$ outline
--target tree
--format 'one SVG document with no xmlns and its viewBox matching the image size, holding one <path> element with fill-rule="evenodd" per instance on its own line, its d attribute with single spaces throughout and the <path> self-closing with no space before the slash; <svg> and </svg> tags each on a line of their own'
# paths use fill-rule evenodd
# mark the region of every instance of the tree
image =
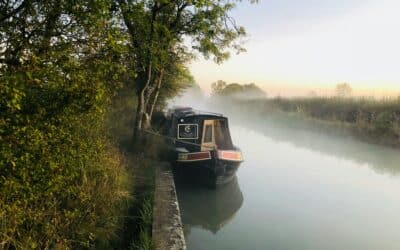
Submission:
<svg viewBox="0 0 400 250">
<path fill-rule="evenodd" d="M 222 80 L 218 80 L 218 81 L 211 84 L 211 94 L 214 95 L 220 95 L 225 88 L 226 88 L 227 84 L 226 82 Z"/>
<path fill-rule="evenodd" d="M 161 73 L 159 76 L 156 88 L 152 93 L 153 93 L 150 99 L 151 105 L 148 105 L 147 113 L 149 114 L 150 122 L 154 111 L 157 108 L 162 109 L 165 105 L 167 100 L 176 96 L 180 92 L 184 89 L 193 85 L 194 81 L 193 77 L 190 72 L 186 65 L 188 58 L 185 58 L 174 53 L 171 57 L 171 60 L 165 63 Z"/>
<path fill-rule="evenodd" d="M 106 106 L 116 87 L 121 84 L 125 60 L 125 36 L 114 27 L 110 1 L 65 1 L 11 0 L 0 2 L 0 209 L 0 248 L 11 249 L 27 248 L 50 249 L 69 249 L 94 248 L 94 241 L 108 240 L 118 223 L 116 219 L 127 189 L 121 188 L 125 170 L 120 165 L 119 155 L 109 150 L 110 144 L 104 125 Z"/>
<path fill-rule="evenodd" d="M 242 84 L 236 83 L 226 84 L 226 82 L 219 80 L 218 82 L 214 83 L 211 85 L 212 89 L 212 95 L 217 96 L 224 96 L 229 97 L 244 98 L 248 99 L 255 98 L 265 98 L 266 94 L 263 90 L 253 83 L 240 85 Z"/>
<path fill-rule="evenodd" d="M 312 90 L 310 90 L 307 95 L 309 98 L 314 98 L 318 96 L 316 91 Z"/>
<path fill-rule="evenodd" d="M 349 97 L 351 96 L 352 92 L 352 87 L 347 83 L 340 83 L 342 84 L 337 84 L 335 89 L 336 95 L 337 96 L 342 98 Z"/>
<path fill-rule="evenodd" d="M 135 1 L 119 0 L 118 2 L 121 14 L 126 30 L 130 35 L 130 45 L 135 64 L 134 68 L 137 75 L 132 79 L 135 83 L 138 102 L 134 127 L 134 142 L 140 130 L 149 126 L 150 117 L 147 106 L 154 90 L 161 89 L 156 87 L 158 82 L 162 82 L 166 63 L 175 59 L 177 55 L 194 56 L 196 51 L 208 58 L 213 58 L 216 62 L 221 63 L 229 57 L 229 49 L 232 48 L 238 52 L 243 50 L 237 39 L 245 34 L 244 28 L 236 25 L 235 21 L 227 14 L 236 6 L 230 1 L 209 0 L 201 1 L 182 0 L 170 1 L 156 0 L 152 1 L 148 0 Z M 190 40 L 192 44 L 191 49 L 185 46 L 185 39 Z M 176 51 L 175 56 L 171 56 L 171 51 Z"/>
<path fill-rule="evenodd" d="M 237 83 L 232 83 L 227 85 L 226 85 L 224 89 L 221 91 L 219 95 L 224 96 L 234 96 L 243 93 L 244 87 L 241 85 Z"/>
<path fill-rule="evenodd" d="M 243 91 L 247 98 L 265 98 L 267 95 L 268 94 L 264 91 L 254 83 L 249 83 L 251 84 L 244 84 L 243 87 Z"/>
</svg>

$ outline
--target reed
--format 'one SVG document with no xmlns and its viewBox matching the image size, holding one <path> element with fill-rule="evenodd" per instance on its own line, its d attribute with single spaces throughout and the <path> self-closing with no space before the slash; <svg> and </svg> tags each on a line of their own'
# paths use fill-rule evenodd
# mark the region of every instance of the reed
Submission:
<svg viewBox="0 0 400 250">
<path fill-rule="evenodd" d="M 247 100 L 239 99 L 225 99 L 218 101 L 226 108 L 232 105 L 242 112 L 257 112 L 258 116 L 263 116 L 267 118 L 275 118 L 279 120 L 286 119 L 291 119 L 291 123 L 295 126 L 301 126 L 300 119 L 304 122 L 311 122 L 315 125 L 320 125 L 328 130 L 338 130 L 369 142 L 379 144 L 400 147 L 400 98 L 385 98 L 379 99 L 362 97 L 358 98 L 323 97 L 295 98 L 287 98 L 278 97 L 274 98 L 268 98 Z"/>
</svg>

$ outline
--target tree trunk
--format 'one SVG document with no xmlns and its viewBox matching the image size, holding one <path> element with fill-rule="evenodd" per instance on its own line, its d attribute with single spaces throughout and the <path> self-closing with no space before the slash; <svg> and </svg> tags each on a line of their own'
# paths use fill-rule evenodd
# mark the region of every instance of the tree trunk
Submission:
<svg viewBox="0 0 400 250">
<path fill-rule="evenodd" d="M 164 71 L 163 68 L 160 72 L 160 77 L 158 79 L 157 85 L 155 90 L 154 99 L 153 97 L 152 103 L 150 107 L 149 113 L 150 121 L 151 123 L 151 119 L 157 102 L 159 94 L 161 87 L 163 76 Z"/>
<path fill-rule="evenodd" d="M 147 93 L 149 90 L 150 83 L 152 79 L 153 53 L 149 48 L 147 48 L 145 60 L 146 69 L 144 75 L 137 77 L 138 81 L 138 89 L 139 87 L 138 96 L 138 100 L 133 135 L 133 143 L 138 144 L 141 140 L 141 133 L 144 127 L 146 129 L 150 126 L 149 121 L 148 114 L 146 114 L 147 108 L 146 110 L 147 98 L 148 98 Z M 156 19 L 157 15 L 160 9 L 156 1 L 151 9 L 152 13 L 150 23 L 150 33 L 148 37 L 148 43 L 150 44 L 150 48 L 152 47 L 154 35 L 154 23 Z M 136 41 L 136 34 L 134 31 L 134 25 L 130 21 L 128 17 L 126 12 L 124 12 L 124 21 L 127 26 L 134 41 Z M 122 6 L 126 6 L 121 0 L 120 3 L 122 2 Z M 134 45 L 138 45 L 140 47 L 139 43 L 134 43 Z"/>
<path fill-rule="evenodd" d="M 138 85 L 140 89 L 139 90 L 137 96 L 137 102 L 136 115 L 134 124 L 133 139 L 134 144 L 140 142 L 140 134 L 142 131 L 144 123 L 144 119 L 146 112 L 146 98 L 145 93 L 150 84 L 152 72 L 152 64 L 150 63 L 147 69 L 145 76 L 138 76 Z M 146 129 L 148 128 L 147 126 Z"/>
<path fill-rule="evenodd" d="M 142 128 L 143 116 L 145 104 L 144 106 L 144 90 L 143 90 L 139 92 L 138 91 L 137 98 L 136 115 L 134 124 L 133 137 L 133 142 L 136 143 L 139 141 L 140 137 L 140 131 Z"/>
</svg>

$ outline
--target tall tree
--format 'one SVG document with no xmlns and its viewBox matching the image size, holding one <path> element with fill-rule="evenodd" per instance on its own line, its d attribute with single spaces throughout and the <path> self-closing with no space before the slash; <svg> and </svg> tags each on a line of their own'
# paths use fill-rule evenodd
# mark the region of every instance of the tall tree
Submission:
<svg viewBox="0 0 400 250">
<path fill-rule="evenodd" d="M 211 84 L 212 95 L 220 95 L 227 85 L 227 83 L 226 82 L 222 80 L 218 80 L 218 81 Z"/>
<path fill-rule="evenodd" d="M 348 97 L 350 97 L 352 93 L 352 88 L 350 84 L 346 83 L 339 83 L 341 84 L 337 84 L 335 88 L 336 96 L 343 98 Z"/>
<path fill-rule="evenodd" d="M 131 37 L 131 51 L 134 55 L 135 61 L 136 76 L 134 80 L 136 84 L 136 94 L 138 99 L 136 117 L 134 127 L 134 140 L 140 131 L 148 125 L 145 121 L 148 116 L 146 104 L 151 103 L 146 99 L 151 98 L 152 89 L 157 85 L 157 81 L 163 73 L 166 61 L 173 59 L 169 55 L 170 51 L 181 51 L 185 53 L 194 55 L 198 52 L 207 58 L 211 58 L 220 63 L 229 57 L 229 48 L 238 51 L 243 50 L 237 39 L 245 34 L 244 28 L 237 25 L 233 18 L 229 16 L 229 12 L 235 7 L 235 3 L 231 1 L 209 0 L 196 1 L 188 0 L 176 0 L 172 1 L 158 0 L 118 0 L 123 21 Z M 185 45 L 191 43 L 190 49 Z"/>
</svg>

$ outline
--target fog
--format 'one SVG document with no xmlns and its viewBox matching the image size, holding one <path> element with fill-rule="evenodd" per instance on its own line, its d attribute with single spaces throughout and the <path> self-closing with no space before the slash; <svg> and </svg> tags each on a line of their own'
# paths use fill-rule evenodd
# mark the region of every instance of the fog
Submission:
<svg viewBox="0 0 400 250">
<path fill-rule="evenodd" d="M 400 173 L 399 154 L 397 149 L 371 144 L 365 143 L 348 135 L 346 136 L 335 131 L 330 131 L 324 130 L 317 126 L 313 126 L 309 123 L 306 124 L 302 121 L 293 119 L 289 121 L 284 117 L 278 116 L 260 115 L 261 110 L 249 110 L 248 108 L 238 105 L 232 105 L 231 101 L 226 102 L 222 99 L 218 99 L 207 96 L 196 88 L 190 88 L 174 99 L 169 103 L 169 107 L 178 106 L 185 106 L 200 110 L 221 113 L 229 118 L 231 126 L 236 126 L 243 127 L 251 131 L 256 131 L 277 142 L 286 142 L 298 147 L 316 151 L 321 154 L 332 155 L 356 162 L 362 165 L 366 165 L 371 168 L 380 173 L 388 172 L 392 174 Z"/>
<path fill-rule="evenodd" d="M 400 225 L 400 196 L 398 192 L 400 188 L 400 155 L 396 149 L 365 143 L 351 137 L 331 131 L 321 130 L 318 126 L 279 116 L 267 116 L 260 111 L 207 97 L 189 91 L 169 104 L 188 106 L 203 110 L 222 113 L 229 118 L 231 134 L 235 145 L 242 149 L 245 160 L 239 168 L 236 181 L 219 191 L 208 190 L 178 184 L 178 196 L 180 200 L 187 241 L 189 249 L 361 249 L 399 249 L 398 232 Z"/>
<path fill-rule="evenodd" d="M 186 89 L 180 94 L 176 97 L 174 98 L 168 103 L 167 108 L 171 108 L 175 106 L 180 106 L 191 107 L 195 109 L 201 110 L 209 108 L 208 107 L 208 103 L 209 99 L 200 87 L 191 87 Z"/>
</svg>

